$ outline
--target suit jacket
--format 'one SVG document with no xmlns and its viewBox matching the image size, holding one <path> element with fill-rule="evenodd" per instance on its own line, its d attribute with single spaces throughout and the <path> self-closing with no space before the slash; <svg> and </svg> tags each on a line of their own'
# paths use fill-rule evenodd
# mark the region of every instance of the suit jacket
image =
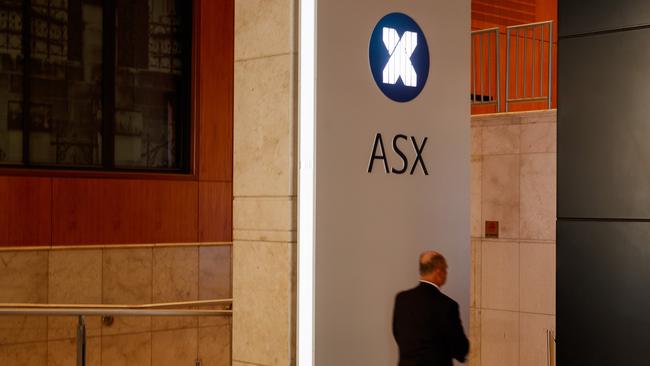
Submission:
<svg viewBox="0 0 650 366">
<path fill-rule="evenodd" d="M 444 294 L 436 287 L 430 284 L 421 282 L 417 287 L 400 293 L 396 296 L 393 317 L 393 335 L 399 347 L 399 366 L 453 366 L 452 358 L 464 362 L 469 350 L 469 342 L 464 332 L 460 318 L 458 304 L 453 300 Z"/>
</svg>

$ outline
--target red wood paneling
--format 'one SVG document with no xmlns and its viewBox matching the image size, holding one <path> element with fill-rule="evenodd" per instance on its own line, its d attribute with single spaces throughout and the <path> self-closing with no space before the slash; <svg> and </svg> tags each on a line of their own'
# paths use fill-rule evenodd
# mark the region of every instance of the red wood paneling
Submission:
<svg viewBox="0 0 650 366">
<path fill-rule="evenodd" d="M 19 177 L 0 177 L 0 246 L 16 246 L 49 245 L 51 241 L 51 178 Z"/>
<path fill-rule="evenodd" d="M 187 242 L 196 242 L 198 229 L 198 182 L 135 180 L 55 178 L 53 182 L 53 227 L 52 240 L 53 244 L 106 244 L 137 243 Z"/>
<path fill-rule="evenodd" d="M 514 0 L 472 0 L 472 29 L 481 29 L 493 26 L 508 26 L 540 21 L 557 20 L 557 0 L 532 0 L 528 1 Z"/>
<path fill-rule="evenodd" d="M 204 242 L 211 242 L 232 241 L 232 182 L 201 182 L 199 185 L 199 241 Z"/>
<path fill-rule="evenodd" d="M 198 163 L 200 180 L 232 181 L 232 139 L 234 64 L 234 1 L 230 0 L 223 1 L 201 0 L 199 12 L 199 67 L 198 82 L 199 88 L 198 113 L 199 119 L 198 128 L 199 136 Z"/>
</svg>

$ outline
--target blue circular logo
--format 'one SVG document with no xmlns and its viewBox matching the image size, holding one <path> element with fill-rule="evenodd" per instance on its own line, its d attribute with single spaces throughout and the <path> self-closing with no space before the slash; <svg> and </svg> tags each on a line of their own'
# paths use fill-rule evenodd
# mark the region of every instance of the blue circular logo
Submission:
<svg viewBox="0 0 650 366">
<path fill-rule="evenodd" d="M 369 49 L 369 61 L 372 74 L 375 81 L 380 90 L 389 98 L 397 102 L 407 102 L 418 96 L 425 86 L 429 71 L 429 55 L 428 46 L 424 34 L 416 22 L 408 16 L 402 13 L 390 13 L 379 20 L 371 35 Z"/>
</svg>

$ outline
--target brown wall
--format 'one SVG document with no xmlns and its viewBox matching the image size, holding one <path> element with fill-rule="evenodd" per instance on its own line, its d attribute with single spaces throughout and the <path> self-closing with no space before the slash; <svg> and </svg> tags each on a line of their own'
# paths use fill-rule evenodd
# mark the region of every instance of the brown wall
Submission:
<svg viewBox="0 0 650 366">
<path fill-rule="evenodd" d="M 7 169 L 0 169 L 0 246 L 66 245 L 83 244 L 215 242 L 232 240 L 232 136 L 234 17 L 234 1 L 195 0 L 195 27 L 193 67 L 193 166 L 191 175 L 143 174 Z"/>
</svg>

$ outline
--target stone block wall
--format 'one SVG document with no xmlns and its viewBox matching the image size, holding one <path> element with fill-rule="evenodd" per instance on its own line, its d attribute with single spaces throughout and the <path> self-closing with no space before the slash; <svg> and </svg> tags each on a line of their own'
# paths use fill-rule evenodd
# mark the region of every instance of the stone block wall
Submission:
<svg viewBox="0 0 650 366">
<path fill-rule="evenodd" d="M 472 346 L 470 366 L 547 366 L 546 329 L 555 330 L 555 262 L 556 182 L 556 110 L 472 116 L 471 202 L 472 272 L 470 333 Z M 485 238 L 485 224 L 487 220 L 499 222 L 499 238 Z"/>
<path fill-rule="evenodd" d="M 175 245 L 97 246 L 88 247 L 1 249 L 0 254 L 0 303 L 101 304 L 140 304 L 185 301 L 231 297 L 231 246 L 211 244 Z M 198 357 L 204 366 L 225 366 L 231 364 L 231 317 L 115 317 L 111 325 L 102 324 L 100 317 L 88 317 L 86 321 L 88 340 L 88 365 L 98 366 L 139 365 L 167 365 L 171 366 L 194 365 Z M 77 319 L 73 317 L 17 316 L 0 316 L 0 365 L 25 366 L 55 366 L 74 365 L 76 358 L 76 331 Z"/>
</svg>

